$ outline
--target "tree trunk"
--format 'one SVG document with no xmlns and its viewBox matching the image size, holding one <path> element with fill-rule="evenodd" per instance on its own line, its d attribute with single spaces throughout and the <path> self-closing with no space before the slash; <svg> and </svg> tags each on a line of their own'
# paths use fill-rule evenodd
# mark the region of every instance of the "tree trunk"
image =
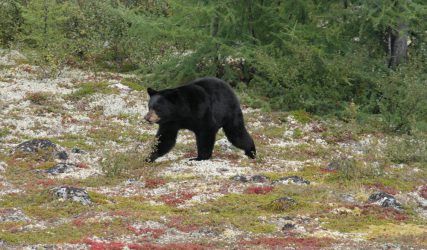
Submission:
<svg viewBox="0 0 427 250">
<path fill-rule="evenodd" d="M 390 28 L 388 34 L 388 46 L 390 58 L 389 59 L 389 68 L 395 68 L 401 63 L 405 61 L 407 57 L 408 45 L 407 43 L 408 39 L 408 26 L 405 22 L 400 22 L 396 29 Z"/>
<path fill-rule="evenodd" d="M 215 66 L 216 64 L 216 77 L 221 78 L 224 74 L 224 68 L 219 57 L 219 46 L 220 46 L 216 41 L 214 47 L 215 47 L 214 64 Z M 219 31 L 220 20 L 219 13 L 220 10 L 217 8 L 212 19 L 211 30 L 211 35 L 214 39 L 216 38 Z"/>
</svg>

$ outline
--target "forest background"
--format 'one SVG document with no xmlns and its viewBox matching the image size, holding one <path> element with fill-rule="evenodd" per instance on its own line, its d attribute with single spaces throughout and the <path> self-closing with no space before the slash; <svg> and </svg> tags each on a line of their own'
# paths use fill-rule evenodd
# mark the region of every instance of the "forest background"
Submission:
<svg viewBox="0 0 427 250">
<path fill-rule="evenodd" d="M 237 89 L 244 104 L 269 111 L 286 111 L 297 110 L 323 116 L 333 116 L 343 120 L 370 124 L 387 131 L 410 134 L 419 131 L 427 131 L 427 3 L 422 0 L 190 0 L 0 0 L 0 47 L 23 51 L 33 63 L 48 68 L 51 76 L 59 75 L 65 66 L 77 67 L 97 71 L 135 72 L 143 85 L 160 88 L 177 86 L 200 76 L 214 76 L 224 79 Z"/>
</svg>

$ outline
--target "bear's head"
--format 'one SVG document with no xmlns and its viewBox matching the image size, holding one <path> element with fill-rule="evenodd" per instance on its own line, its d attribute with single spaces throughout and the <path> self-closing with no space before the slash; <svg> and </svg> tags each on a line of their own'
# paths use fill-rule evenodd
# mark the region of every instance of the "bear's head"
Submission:
<svg viewBox="0 0 427 250">
<path fill-rule="evenodd" d="M 168 97 L 167 93 L 163 93 L 163 91 L 157 91 L 151 88 L 148 88 L 147 91 L 150 97 L 148 105 L 149 111 L 143 118 L 150 123 L 155 123 L 160 124 L 171 120 L 176 113 L 174 105 Z"/>
</svg>

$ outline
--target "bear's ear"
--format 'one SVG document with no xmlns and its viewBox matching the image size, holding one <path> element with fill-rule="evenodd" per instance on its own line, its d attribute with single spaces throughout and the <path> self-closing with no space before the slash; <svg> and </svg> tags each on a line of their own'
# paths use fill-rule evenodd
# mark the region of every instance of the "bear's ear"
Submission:
<svg viewBox="0 0 427 250">
<path fill-rule="evenodd" d="M 149 95 L 150 96 L 154 95 L 158 92 L 157 91 L 149 87 L 147 90 L 147 92 Z"/>
</svg>

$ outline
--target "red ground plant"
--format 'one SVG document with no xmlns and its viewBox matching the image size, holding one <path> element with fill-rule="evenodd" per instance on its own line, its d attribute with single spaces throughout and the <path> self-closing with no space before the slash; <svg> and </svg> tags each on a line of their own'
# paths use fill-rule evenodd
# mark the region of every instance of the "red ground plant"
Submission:
<svg viewBox="0 0 427 250">
<path fill-rule="evenodd" d="M 168 205 L 175 206 L 179 204 L 183 203 L 187 200 L 189 200 L 196 194 L 189 192 L 176 192 L 178 193 L 167 194 L 160 196 L 160 200 L 166 204 Z"/>
<path fill-rule="evenodd" d="M 269 193 L 273 190 L 273 187 L 271 186 L 251 186 L 253 187 L 248 187 L 244 192 L 244 193 L 249 194 L 254 194 L 263 195 Z"/>
<path fill-rule="evenodd" d="M 385 186 L 384 184 L 380 183 L 375 183 L 373 184 L 365 185 L 366 188 L 373 190 L 381 191 L 392 195 L 396 195 L 398 192 L 397 190 L 391 187 Z"/>
<path fill-rule="evenodd" d="M 116 242 L 107 242 L 109 243 L 103 242 L 99 242 L 89 239 L 85 239 L 84 241 L 83 239 L 83 243 L 90 245 L 90 246 L 89 250 L 122 250 L 126 245 L 127 244 Z"/>
<path fill-rule="evenodd" d="M 81 162 L 80 162 L 76 164 L 77 169 L 78 168 L 85 169 L 89 168 L 88 164 Z"/>
<path fill-rule="evenodd" d="M 89 250 L 121 250 L 125 248 L 125 247 L 129 249 L 136 250 L 201 250 L 210 249 L 209 246 L 202 245 L 194 243 L 172 243 L 165 245 L 155 245 L 150 243 L 140 244 L 128 244 L 117 242 L 98 242 L 90 239 L 86 239 L 82 241 L 85 244 L 90 245 Z"/>
<path fill-rule="evenodd" d="M 335 169 L 322 168 L 321 167 L 320 172 L 324 174 L 332 173 L 336 173 L 338 171 Z"/>
<path fill-rule="evenodd" d="M 295 247 L 298 249 L 316 249 L 327 246 L 331 245 L 334 241 L 333 239 L 324 237 L 325 238 L 307 237 L 305 238 L 293 237 L 275 238 L 269 237 L 264 238 L 260 238 L 252 240 L 242 241 L 239 243 L 242 245 L 261 245 L 269 248 L 290 247 Z"/>
<path fill-rule="evenodd" d="M 133 232 L 137 235 L 147 234 L 147 237 L 149 234 L 152 238 L 156 239 L 160 237 L 164 234 L 166 230 L 164 229 L 145 228 L 137 228 L 130 226 L 129 225 L 128 230 L 129 230 Z"/>
<path fill-rule="evenodd" d="M 163 179 L 159 178 L 155 179 L 147 179 L 145 182 L 145 187 L 153 189 L 154 188 L 156 188 L 165 184 L 167 182 Z"/>
<path fill-rule="evenodd" d="M 170 218 L 170 219 L 166 225 L 171 228 L 175 228 L 183 232 L 187 233 L 192 232 L 197 230 L 200 226 L 193 224 L 189 224 L 185 223 L 185 218 L 181 216 L 177 216 Z"/>
<path fill-rule="evenodd" d="M 55 185 L 58 183 L 53 179 L 41 179 L 36 181 L 36 184 L 46 188 L 46 187 L 50 187 Z"/>
<path fill-rule="evenodd" d="M 77 218 L 76 220 L 75 218 L 72 222 L 73 226 L 78 227 L 80 227 L 86 224 L 85 222 L 86 218 Z"/>
</svg>

